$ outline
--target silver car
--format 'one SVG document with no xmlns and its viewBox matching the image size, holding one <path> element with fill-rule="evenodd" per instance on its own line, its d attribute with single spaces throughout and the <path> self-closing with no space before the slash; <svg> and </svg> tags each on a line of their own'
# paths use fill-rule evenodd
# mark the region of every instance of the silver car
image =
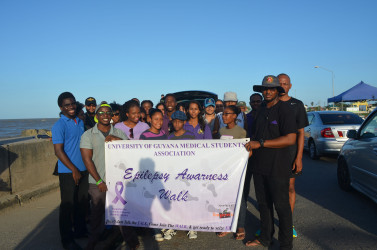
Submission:
<svg viewBox="0 0 377 250">
<path fill-rule="evenodd" d="M 377 108 L 366 119 L 358 131 L 354 130 L 350 130 L 348 133 L 349 140 L 343 146 L 338 158 L 337 178 L 339 186 L 344 190 L 349 191 L 352 187 L 371 198 L 373 201 L 377 203 Z"/>
<path fill-rule="evenodd" d="M 309 154 L 312 159 L 318 159 L 321 155 L 328 154 L 338 154 L 340 151 L 344 143 L 348 140 L 347 131 L 351 129 L 354 130 L 358 129 L 363 121 L 364 120 L 354 113 L 343 111 L 314 111 L 307 113 L 309 124 L 304 130 L 305 139 L 304 148 L 309 150 Z"/>
</svg>

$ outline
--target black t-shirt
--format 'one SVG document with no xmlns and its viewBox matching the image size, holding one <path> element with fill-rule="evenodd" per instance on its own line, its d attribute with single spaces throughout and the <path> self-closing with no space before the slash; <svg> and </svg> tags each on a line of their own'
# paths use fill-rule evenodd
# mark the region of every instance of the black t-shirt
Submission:
<svg viewBox="0 0 377 250">
<path fill-rule="evenodd" d="M 96 122 L 94 121 L 94 117 L 91 116 L 87 113 L 85 113 L 85 118 L 84 123 L 86 131 L 87 130 L 95 126 Z"/>
<path fill-rule="evenodd" d="M 288 103 L 280 101 L 270 108 L 268 108 L 264 105 L 261 106 L 256 116 L 256 118 L 252 128 L 253 136 L 252 140 L 261 140 L 259 139 L 268 140 L 275 139 L 288 134 L 297 132 L 296 124 L 293 113 Z M 272 175 L 289 178 L 291 171 L 291 167 L 288 147 L 282 148 L 264 148 L 266 147 L 253 150 L 253 156 L 251 157 L 253 169 L 252 170 L 254 174 Z"/>
<path fill-rule="evenodd" d="M 309 124 L 305 108 L 302 102 L 299 100 L 295 98 L 291 97 L 289 100 L 284 102 L 288 104 L 293 112 L 295 118 L 297 129 L 300 129 L 305 127 L 309 125 Z M 289 151 L 291 158 L 291 162 L 293 165 L 294 160 L 296 159 L 297 151 L 297 143 L 289 147 Z"/>
</svg>

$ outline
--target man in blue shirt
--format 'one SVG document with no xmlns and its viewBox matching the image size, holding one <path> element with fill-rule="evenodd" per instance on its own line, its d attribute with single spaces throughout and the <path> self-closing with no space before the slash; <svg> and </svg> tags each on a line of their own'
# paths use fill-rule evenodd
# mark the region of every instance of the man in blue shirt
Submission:
<svg viewBox="0 0 377 250">
<path fill-rule="evenodd" d="M 88 180 L 88 174 L 82 159 L 80 149 L 80 142 L 81 136 L 84 132 L 84 122 L 76 116 L 76 101 L 74 96 L 68 92 L 64 92 L 58 96 L 58 105 L 61 111 L 60 119 L 55 123 L 52 129 L 52 139 L 54 146 L 55 154 L 58 158 L 58 168 L 61 197 L 61 201 L 59 213 L 59 226 L 62 244 L 65 249 L 82 249 L 73 239 L 83 237 L 87 234 L 85 218 L 87 208 Z M 73 226 L 74 231 L 71 230 Z"/>
</svg>

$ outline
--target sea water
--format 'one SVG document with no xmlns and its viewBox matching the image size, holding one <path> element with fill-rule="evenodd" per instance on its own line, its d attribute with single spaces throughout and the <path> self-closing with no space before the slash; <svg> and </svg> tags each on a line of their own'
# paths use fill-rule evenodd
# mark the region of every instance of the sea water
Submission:
<svg viewBox="0 0 377 250">
<path fill-rule="evenodd" d="M 34 119 L 0 119 L 0 138 L 8 138 L 17 137 L 21 136 L 21 132 L 24 130 L 29 129 L 44 129 L 51 130 L 52 127 L 59 118 L 36 118 Z"/>
</svg>

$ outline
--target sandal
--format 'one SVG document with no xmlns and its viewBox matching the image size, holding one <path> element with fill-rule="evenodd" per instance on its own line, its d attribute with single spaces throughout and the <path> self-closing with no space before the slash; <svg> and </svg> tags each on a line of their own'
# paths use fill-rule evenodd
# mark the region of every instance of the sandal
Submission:
<svg viewBox="0 0 377 250">
<path fill-rule="evenodd" d="M 245 245 L 248 247 L 252 247 L 263 246 L 261 242 L 257 239 L 256 239 L 252 241 L 248 241 Z"/>
<path fill-rule="evenodd" d="M 235 234 L 235 240 L 244 240 L 245 238 L 245 229 L 243 228 L 238 228 L 236 233 Z"/>
<path fill-rule="evenodd" d="M 231 233 L 229 232 L 220 232 L 216 233 L 217 236 L 221 238 L 226 236 L 227 235 Z"/>
</svg>

